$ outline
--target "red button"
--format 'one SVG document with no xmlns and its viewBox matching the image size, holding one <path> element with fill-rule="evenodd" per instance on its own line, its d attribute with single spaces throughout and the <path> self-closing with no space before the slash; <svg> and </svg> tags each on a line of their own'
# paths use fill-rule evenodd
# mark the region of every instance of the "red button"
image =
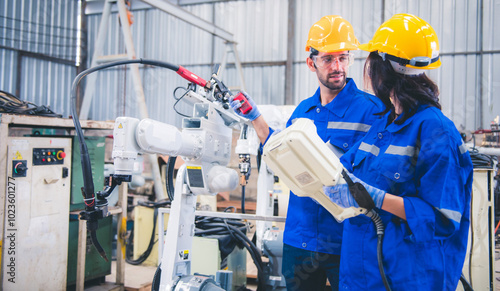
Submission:
<svg viewBox="0 0 500 291">
<path fill-rule="evenodd" d="M 57 154 L 57 158 L 60 160 L 65 158 L 66 157 L 66 153 L 62 151 L 59 151 Z"/>
</svg>

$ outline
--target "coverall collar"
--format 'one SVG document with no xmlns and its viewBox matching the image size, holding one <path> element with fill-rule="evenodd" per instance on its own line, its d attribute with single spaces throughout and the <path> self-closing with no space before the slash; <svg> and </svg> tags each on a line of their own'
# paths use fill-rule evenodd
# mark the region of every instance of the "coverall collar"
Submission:
<svg viewBox="0 0 500 291">
<path fill-rule="evenodd" d="M 389 124 L 386 128 L 388 132 L 394 133 L 399 131 L 407 126 L 412 123 L 412 122 L 417 114 L 422 111 L 429 107 L 429 105 L 425 104 L 423 105 L 419 105 L 414 115 L 410 117 L 401 124 L 397 124 L 393 122 Z M 404 112 L 394 121 L 401 119 L 404 115 L 408 113 Z M 385 117 L 386 121 L 388 119 L 391 112 L 389 111 L 390 112 L 386 113 Z"/>
<path fill-rule="evenodd" d="M 321 103 L 320 94 L 320 90 L 319 86 L 314 96 L 316 98 L 310 98 L 307 105 L 308 109 L 305 111 L 308 112 L 317 107 L 322 107 L 327 109 L 339 117 L 344 117 L 345 114 L 350 105 L 351 104 L 357 90 L 357 87 L 355 83 L 351 78 L 347 78 L 345 86 L 331 102 L 323 106 Z"/>
</svg>

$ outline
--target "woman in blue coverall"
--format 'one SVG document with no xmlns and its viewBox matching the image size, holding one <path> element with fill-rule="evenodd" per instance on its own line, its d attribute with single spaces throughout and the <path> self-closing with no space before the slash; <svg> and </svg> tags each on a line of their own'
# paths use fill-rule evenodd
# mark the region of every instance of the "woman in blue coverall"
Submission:
<svg viewBox="0 0 500 291">
<path fill-rule="evenodd" d="M 424 74 L 424 70 L 438 68 L 441 64 L 439 57 L 439 44 L 435 31 L 427 22 L 411 14 L 397 14 L 379 27 L 371 41 L 359 47 L 370 52 L 365 64 L 365 84 L 386 106 L 381 119 L 374 123 L 364 138 L 340 159 L 353 179 L 365 185 L 385 226 L 385 235 L 383 241 L 383 265 L 388 282 L 392 290 L 456 290 L 465 258 L 468 237 L 470 198 L 473 168 L 470 156 L 455 126 L 440 110 L 438 86 Z M 385 290 L 377 259 L 377 234 L 373 223 L 367 216 L 361 215 L 346 220 L 344 227 L 340 271 L 339 290 Z M 344 207 L 358 206 L 344 184 L 331 187 L 324 187 L 325 192 L 334 201 Z"/>
</svg>

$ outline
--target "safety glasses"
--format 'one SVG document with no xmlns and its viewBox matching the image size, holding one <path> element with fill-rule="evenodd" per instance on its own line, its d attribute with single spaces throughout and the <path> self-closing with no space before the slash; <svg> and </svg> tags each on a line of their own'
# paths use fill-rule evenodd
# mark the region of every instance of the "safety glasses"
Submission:
<svg viewBox="0 0 500 291">
<path fill-rule="evenodd" d="M 351 66 L 354 60 L 354 55 L 351 53 L 345 53 L 347 54 L 333 55 L 325 55 L 320 57 L 316 55 L 312 57 L 312 59 L 316 66 L 323 69 L 331 66 L 338 63 L 340 66 L 345 67 Z"/>
</svg>

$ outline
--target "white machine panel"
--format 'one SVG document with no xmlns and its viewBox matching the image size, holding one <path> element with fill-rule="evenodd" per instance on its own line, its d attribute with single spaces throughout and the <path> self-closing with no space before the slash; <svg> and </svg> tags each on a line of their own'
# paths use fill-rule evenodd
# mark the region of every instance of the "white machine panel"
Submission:
<svg viewBox="0 0 500 291">
<path fill-rule="evenodd" d="M 4 231 L 2 245 L 2 290 L 66 290 L 69 217 L 69 203 L 71 187 L 71 138 L 21 137 L 12 137 L 8 139 L 6 195 L 5 204 Z"/>
<path fill-rule="evenodd" d="M 469 235 L 468 247 L 463 269 L 463 274 L 475 291 L 483 291 L 496 290 L 495 257 L 494 224 L 495 224 L 494 215 L 494 208 L 493 179 L 494 174 L 492 169 L 474 169 L 474 178 L 472 188 L 471 211 L 471 225 Z M 457 290 L 463 290 L 462 284 L 459 283 Z"/>
</svg>

